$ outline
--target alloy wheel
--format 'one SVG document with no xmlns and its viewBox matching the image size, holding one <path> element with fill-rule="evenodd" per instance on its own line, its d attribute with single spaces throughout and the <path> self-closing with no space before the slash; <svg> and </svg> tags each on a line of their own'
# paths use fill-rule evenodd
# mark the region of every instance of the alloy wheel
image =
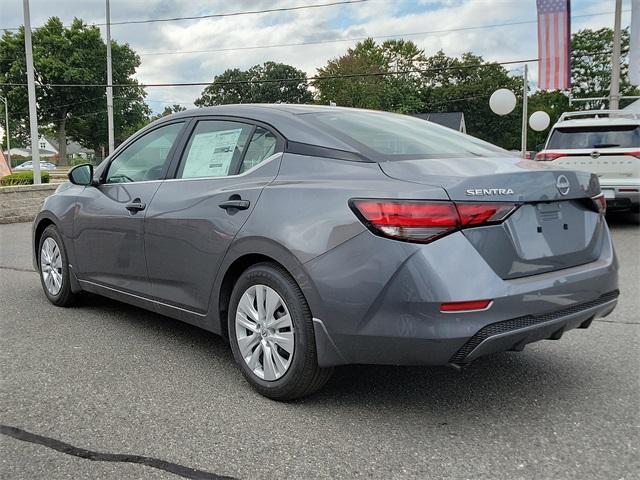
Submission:
<svg viewBox="0 0 640 480">
<path fill-rule="evenodd" d="M 63 286 L 62 258 L 60 249 L 54 238 L 48 237 L 43 242 L 40 254 L 40 260 L 41 274 L 47 291 L 52 295 L 57 295 Z"/>
</svg>

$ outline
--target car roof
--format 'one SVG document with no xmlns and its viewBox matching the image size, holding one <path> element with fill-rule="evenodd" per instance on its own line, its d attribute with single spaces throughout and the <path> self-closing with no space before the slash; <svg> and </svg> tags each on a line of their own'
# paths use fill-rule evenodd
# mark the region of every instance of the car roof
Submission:
<svg viewBox="0 0 640 480">
<path fill-rule="evenodd" d="M 342 107 L 315 105 L 281 104 L 232 104 L 191 109 L 163 117 L 149 125 L 145 129 L 153 128 L 160 124 L 182 118 L 206 117 L 211 116 L 234 117 L 251 120 L 269 125 L 275 129 L 285 138 L 289 141 L 341 150 L 354 153 L 359 153 L 355 147 L 332 135 L 328 132 L 305 120 L 304 114 L 315 113 L 336 113 L 348 110 L 365 111 L 361 109 L 353 109 Z"/>
</svg>

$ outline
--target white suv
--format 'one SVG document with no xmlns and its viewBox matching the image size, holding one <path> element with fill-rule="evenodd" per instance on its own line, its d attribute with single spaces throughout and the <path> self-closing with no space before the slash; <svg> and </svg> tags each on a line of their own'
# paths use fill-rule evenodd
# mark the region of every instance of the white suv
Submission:
<svg viewBox="0 0 640 480">
<path fill-rule="evenodd" d="M 551 129 L 544 149 L 535 156 L 536 161 L 548 161 L 558 166 L 589 171 L 597 175 L 607 202 L 607 210 L 630 210 L 635 213 L 639 213 L 640 201 L 640 115 L 626 111 L 596 110 L 598 111 L 565 112 Z"/>
</svg>

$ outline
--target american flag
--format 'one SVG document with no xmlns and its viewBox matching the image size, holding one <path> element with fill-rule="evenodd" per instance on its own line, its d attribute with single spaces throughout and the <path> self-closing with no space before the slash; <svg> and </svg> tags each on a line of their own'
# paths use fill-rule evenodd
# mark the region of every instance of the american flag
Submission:
<svg viewBox="0 0 640 480">
<path fill-rule="evenodd" d="M 538 87 L 543 90 L 568 89 L 570 85 L 570 0 L 537 0 L 538 22 L 538 49 L 539 55 Z"/>
</svg>

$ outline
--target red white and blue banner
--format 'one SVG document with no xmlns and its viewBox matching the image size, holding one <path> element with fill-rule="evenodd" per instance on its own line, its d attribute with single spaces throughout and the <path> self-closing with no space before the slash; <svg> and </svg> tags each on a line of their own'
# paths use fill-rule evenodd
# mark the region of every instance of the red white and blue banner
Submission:
<svg viewBox="0 0 640 480">
<path fill-rule="evenodd" d="M 570 88 L 570 0 L 537 0 L 538 24 L 538 63 L 539 67 L 538 74 L 538 88 L 545 90 L 562 90 Z"/>
</svg>

